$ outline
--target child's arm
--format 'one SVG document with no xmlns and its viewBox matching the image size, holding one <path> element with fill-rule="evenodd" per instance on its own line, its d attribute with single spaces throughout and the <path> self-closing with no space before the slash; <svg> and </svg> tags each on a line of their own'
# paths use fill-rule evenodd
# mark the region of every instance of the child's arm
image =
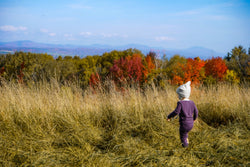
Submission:
<svg viewBox="0 0 250 167">
<path fill-rule="evenodd" d="M 176 109 L 171 113 L 167 116 L 168 122 L 170 119 L 171 118 L 179 114 L 181 110 L 181 103 L 179 102 L 178 101 Z"/>
<path fill-rule="evenodd" d="M 194 109 L 193 120 L 195 121 L 197 119 L 198 115 L 198 110 L 196 106 L 197 105 L 194 105 Z"/>
</svg>

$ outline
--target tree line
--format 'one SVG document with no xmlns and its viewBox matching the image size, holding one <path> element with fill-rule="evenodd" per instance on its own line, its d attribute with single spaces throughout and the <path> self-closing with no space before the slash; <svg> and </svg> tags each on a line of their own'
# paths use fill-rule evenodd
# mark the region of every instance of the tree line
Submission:
<svg viewBox="0 0 250 167">
<path fill-rule="evenodd" d="M 241 82 L 250 82 L 250 47 L 248 51 L 241 46 L 233 48 L 224 58 L 218 57 L 213 57 L 204 61 L 198 57 L 194 58 L 186 58 L 179 55 L 175 55 L 169 59 L 164 57 L 160 59 L 154 52 L 149 52 L 146 56 L 140 50 L 134 49 L 130 49 L 122 51 L 115 50 L 101 55 L 95 55 L 82 58 L 78 56 L 60 56 L 56 58 L 50 55 L 25 52 L 16 52 L 13 54 L 8 54 L 0 55 L 0 81 L 6 80 L 12 82 L 16 82 L 26 84 L 39 81 L 45 81 L 49 82 L 53 79 L 55 79 L 61 83 L 77 81 L 82 88 L 86 88 L 89 86 L 94 87 L 106 81 L 107 79 L 112 81 L 119 87 L 130 84 L 137 84 L 143 87 L 143 86 L 154 83 L 155 85 L 163 87 L 167 84 L 179 85 L 189 80 L 194 84 L 204 84 L 206 85 L 215 84 L 219 82 L 228 82 L 233 84 L 237 84 Z"/>
</svg>

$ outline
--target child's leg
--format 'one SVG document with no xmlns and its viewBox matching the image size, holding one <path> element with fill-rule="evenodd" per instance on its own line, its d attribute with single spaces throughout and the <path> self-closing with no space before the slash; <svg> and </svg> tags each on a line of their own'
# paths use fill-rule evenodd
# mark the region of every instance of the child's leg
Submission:
<svg viewBox="0 0 250 167">
<path fill-rule="evenodd" d="M 191 121 L 188 121 L 184 122 L 180 122 L 180 136 L 182 144 L 183 147 L 187 147 L 189 142 L 188 141 L 188 133 L 193 127 L 193 122 Z"/>
<path fill-rule="evenodd" d="M 184 130 L 180 129 L 180 137 L 182 144 L 183 147 L 187 147 L 188 145 L 188 132 Z"/>
<path fill-rule="evenodd" d="M 189 142 L 188 141 L 188 132 L 192 129 L 193 125 L 192 121 L 191 123 L 187 122 L 188 123 L 182 123 L 180 126 L 180 137 L 183 147 L 187 147 Z"/>
</svg>

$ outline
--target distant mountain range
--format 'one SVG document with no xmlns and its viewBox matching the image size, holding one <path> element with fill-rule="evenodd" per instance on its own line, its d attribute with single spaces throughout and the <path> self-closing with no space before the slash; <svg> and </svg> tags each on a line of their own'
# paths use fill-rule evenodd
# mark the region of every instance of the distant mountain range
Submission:
<svg viewBox="0 0 250 167">
<path fill-rule="evenodd" d="M 52 55 L 56 57 L 60 55 L 63 56 L 69 55 L 72 56 L 79 55 L 77 56 L 84 57 L 90 55 L 101 55 L 106 52 L 109 52 L 113 50 L 125 50 L 130 48 L 134 49 L 135 48 L 141 51 L 145 54 L 150 53 L 148 52 L 152 51 L 156 52 L 161 58 L 165 54 L 167 58 L 169 58 L 177 54 L 189 58 L 199 57 L 202 59 L 207 59 L 213 57 L 224 57 L 225 54 L 217 52 L 213 50 L 202 47 L 193 47 L 186 49 L 168 49 L 160 47 L 152 47 L 144 45 L 132 44 L 120 46 L 115 46 L 95 44 L 82 46 L 83 45 L 68 45 L 48 44 L 35 42 L 26 40 L 26 41 L 3 42 L 0 42 L 0 53 L 4 54 L 7 53 L 12 53 L 16 51 L 20 51 L 38 53 L 47 53 Z"/>
</svg>

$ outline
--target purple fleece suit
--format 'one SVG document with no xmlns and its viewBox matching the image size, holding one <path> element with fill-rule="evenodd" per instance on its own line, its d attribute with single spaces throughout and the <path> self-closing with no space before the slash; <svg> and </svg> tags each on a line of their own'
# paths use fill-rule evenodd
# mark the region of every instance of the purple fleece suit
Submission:
<svg viewBox="0 0 250 167">
<path fill-rule="evenodd" d="M 176 109 L 171 113 L 169 114 L 167 118 L 169 119 L 177 115 L 179 115 L 180 129 L 179 128 L 181 142 L 183 147 L 187 147 L 188 145 L 187 139 L 188 137 L 188 132 L 192 129 L 194 120 L 198 117 L 198 112 L 197 108 L 194 103 L 193 101 L 189 100 L 180 100 L 182 101 L 178 101 Z"/>
</svg>

